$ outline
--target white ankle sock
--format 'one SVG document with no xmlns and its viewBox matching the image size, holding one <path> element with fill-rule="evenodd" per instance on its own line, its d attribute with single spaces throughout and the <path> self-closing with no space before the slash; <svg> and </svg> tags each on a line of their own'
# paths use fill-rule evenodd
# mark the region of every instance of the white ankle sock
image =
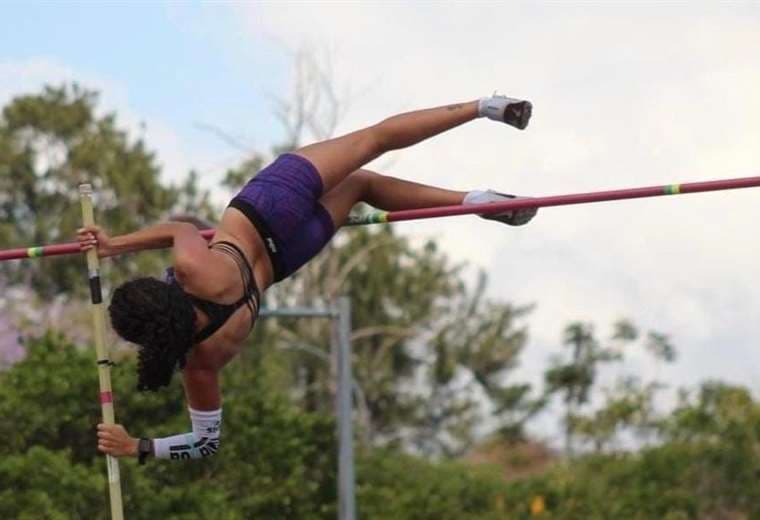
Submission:
<svg viewBox="0 0 760 520">
<path fill-rule="evenodd" d="M 479 117 L 486 117 L 487 115 L 487 111 L 486 109 L 487 105 L 491 98 L 491 96 L 487 97 L 483 97 L 479 98 L 478 103 L 478 113 Z"/>
<path fill-rule="evenodd" d="M 487 191 L 479 190 L 472 190 L 467 193 L 464 198 L 462 204 L 466 205 L 475 204 L 479 204 L 487 202 L 491 202 L 489 195 Z"/>
</svg>

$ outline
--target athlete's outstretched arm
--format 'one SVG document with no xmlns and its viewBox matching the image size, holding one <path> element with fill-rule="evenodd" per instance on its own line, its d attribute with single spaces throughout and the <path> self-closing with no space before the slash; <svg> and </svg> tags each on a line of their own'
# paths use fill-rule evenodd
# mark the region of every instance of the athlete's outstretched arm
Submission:
<svg viewBox="0 0 760 520">
<path fill-rule="evenodd" d="M 77 234 L 81 250 L 85 251 L 97 246 L 99 257 L 105 257 L 144 250 L 174 247 L 175 258 L 180 253 L 206 251 L 206 242 L 193 224 L 182 222 L 168 222 L 153 225 L 129 234 L 112 237 L 100 226 L 86 226 L 79 229 Z"/>
<path fill-rule="evenodd" d="M 216 454 L 220 446 L 220 433 L 222 414 L 221 408 L 206 411 L 189 408 L 189 412 L 193 431 L 182 434 L 161 438 L 147 439 L 148 445 L 143 456 L 179 460 L 195 458 L 204 458 Z M 140 456 L 140 439 L 131 436 L 121 424 L 106 424 L 100 423 L 98 427 L 98 450 L 118 458 L 127 456 L 136 457 Z"/>
<path fill-rule="evenodd" d="M 191 355 L 183 372 L 183 382 L 188 402 L 188 408 L 192 426 L 191 432 L 151 440 L 152 455 L 158 458 L 177 460 L 208 457 L 213 455 L 220 449 L 220 437 L 222 416 L 221 395 L 218 374 L 218 370 L 197 366 Z"/>
<path fill-rule="evenodd" d="M 189 407 L 198 410 L 212 410 L 221 408 L 222 401 L 219 380 L 218 370 L 208 368 L 201 366 L 197 366 L 195 358 L 191 353 L 182 372 L 183 382 Z"/>
<path fill-rule="evenodd" d="M 192 224 L 199 230 L 204 230 L 214 228 L 215 226 L 206 220 L 191 214 L 175 214 L 170 216 L 168 220 L 174 222 L 184 222 Z"/>
<path fill-rule="evenodd" d="M 188 402 L 188 409 L 193 431 L 161 438 L 149 439 L 149 449 L 147 456 L 177 460 L 208 457 L 213 455 L 220 449 L 220 436 L 222 415 L 220 386 L 217 371 L 193 365 L 192 356 L 183 372 L 183 381 Z M 98 424 L 98 447 L 101 452 L 117 457 L 131 456 L 139 457 L 139 438 L 133 437 L 121 424 Z"/>
</svg>

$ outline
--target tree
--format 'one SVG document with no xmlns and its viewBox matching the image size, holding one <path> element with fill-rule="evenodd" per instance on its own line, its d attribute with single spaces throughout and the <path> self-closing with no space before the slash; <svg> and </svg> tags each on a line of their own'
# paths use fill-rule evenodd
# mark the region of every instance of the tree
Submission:
<svg viewBox="0 0 760 520">
<path fill-rule="evenodd" d="M 422 413 L 418 421 L 417 445 L 450 455 L 461 454 L 471 446 L 474 426 L 481 420 L 482 408 L 490 408 L 490 415 L 497 420 L 498 433 L 507 440 L 523 440 L 525 422 L 543 408 L 544 400 L 530 398 L 531 388 L 530 384 L 511 384 L 509 373 L 517 367 L 519 354 L 527 341 L 526 327 L 518 327 L 519 320 L 531 310 L 530 306 L 517 306 L 487 299 L 484 294 L 488 278 L 481 272 L 478 281 L 472 290 L 462 287 L 454 297 L 449 298 L 449 306 L 433 329 L 431 339 L 422 341 L 422 347 L 431 353 L 427 357 L 427 384 L 430 390 L 424 393 L 420 409 Z"/>
<path fill-rule="evenodd" d="M 580 437 L 592 442 L 594 452 L 600 453 L 609 447 L 614 445 L 623 431 L 627 429 L 633 429 L 641 437 L 645 437 L 651 432 L 655 432 L 659 426 L 659 422 L 656 416 L 654 397 L 664 386 L 658 382 L 651 382 L 644 385 L 638 377 L 630 376 L 619 379 L 613 389 L 604 389 L 604 402 L 598 409 L 586 414 L 577 414 L 571 419 L 574 432 Z"/>
<path fill-rule="evenodd" d="M 81 213 L 77 184 L 91 182 L 97 194 L 97 222 L 115 234 L 125 233 L 156 222 L 174 208 L 206 215 L 212 210 L 206 194 L 197 189 L 196 177 L 191 175 L 181 187 L 163 186 L 154 155 L 140 138 L 134 140 L 118 127 L 116 115 L 112 113 L 101 116 L 97 114 L 98 93 L 73 85 L 45 87 L 41 93 L 17 96 L 3 108 L 0 120 L 0 243 L 3 247 L 37 245 L 73 240 L 77 228 L 81 226 Z M 43 297 L 85 288 L 81 259 L 74 257 L 37 260 L 33 263 L 7 262 L 0 264 L 0 271 L 10 285 L 17 284 L 30 286 Z M 114 259 L 106 279 L 116 282 L 139 273 L 150 273 L 158 270 L 162 257 L 158 254 L 144 254 Z"/>
<path fill-rule="evenodd" d="M 695 462 L 690 481 L 697 493 L 703 496 L 702 515 L 713 517 L 727 517 L 730 512 L 745 511 L 750 519 L 760 515 L 760 488 L 757 484 L 760 465 L 760 406 L 747 388 L 715 381 L 706 381 L 694 392 L 682 392 L 679 405 L 663 426 L 664 438 L 673 443 L 687 443 L 700 449 L 701 455 Z"/>
<path fill-rule="evenodd" d="M 644 383 L 639 376 L 620 375 L 612 388 L 603 388 L 604 403 L 596 409 L 583 415 L 580 410 L 591 403 L 593 390 L 597 381 L 598 369 L 603 363 L 624 361 L 624 351 L 642 337 L 638 328 L 629 320 L 620 320 L 614 324 L 614 331 L 607 346 L 602 347 L 594 336 L 592 325 L 575 323 L 565 329 L 565 344 L 573 348 L 572 359 L 566 363 L 556 360 L 551 368 L 546 371 L 547 394 L 562 393 L 565 401 L 564 433 L 566 454 L 572 456 L 575 436 L 590 441 L 595 451 L 600 452 L 614 444 L 625 430 L 631 430 L 641 439 L 646 441 L 650 434 L 658 432 L 659 424 L 654 404 L 655 395 L 666 386 L 655 378 Z M 658 361 L 672 362 L 677 358 L 676 350 L 667 335 L 654 331 L 648 331 L 641 347 Z"/>
<path fill-rule="evenodd" d="M 237 520 L 252 518 L 336 518 L 337 502 L 335 423 L 327 415 L 306 413 L 271 391 L 256 364 L 261 359 L 254 356 L 232 363 L 225 372 L 225 414 L 220 451 L 213 458 L 196 461 L 149 460 L 147 466 L 139 466 L 134 458 L 119 459 L 126 517 L 137 519 L 174 518 L 221 518 Z M 77 348 L 59 334 L 52 331 L 42 337 L 26 340 L 27 358 L 0 374 L 0 434 L 6 441 L 0 445 L 0 517 L 25 519 L 48 518 L 107 518 L 108 512 L 104 458 L 96 452 L 95 426 L 100 414 L 97 397 L 97 376 L 91 347 Z M 504 518 L 506 485 L 494 472 L 470 468 L 454 463 L 436 464 L 389 450 L 374 452 L 361 450 L 357 459 L 359 510 L 368 517 L 421 518 Z M 136 384 L 134 356 L 124 355 L 113 370 L 117 419 L 125 424 L 133 435 L 160 436 L 185 431 L 189 427 L 179 380 L 156 394 L 130 391 Z"/>
<path fill-rule="evenodd" d="M 318 518 L 335 516 L 335 463 L 334 422 L 328 417 L 303 413 L 283 399 L 274 395 L 242 364 L 233 364 L 225 375 L 234 386 L 226 393 L 223 447 L 215 458 L 184 462 L 151 460 L 150 466 L 140 467 L 133 458 L 120 460 L 125 509 L 130 518 Z M 108 511 L 104 459 L 96 450 L 95 424 L 99 422 L 100 408 L 97 398 L 97 375 L 92 348 L 77 348 L 58 333 L 50 332 L 39 338 L 26 340 L 27 358 L 0 374 L 0 434 L 5 440 L 0 447 L 0 518 L 105 518 Z M 189 430 L 189 426 L 179 378 L 168 388 L 156 393 L 135 393 L 135 357 L 124 352 L 112 374 L 117 418 L 134 435 L 163 436 Z"/>
<path fill-rule="evenodd" d="M 578 409 L 590 400 L 592 388 L 596 379 L 597 367 L 600 363 L 605 363 L 620 360 L 620 353 L 610 348 L 605 348 L 601 346 L 594 336 L 593 325 L 576 322 L 565 327 L 563 344 L 572 349 L 569 361 L 563 362 L 557 358 L 552 368 L 546 371 L 545 376 L 548 394 L 561 393 L 565 404 L 564 423 L 564 433 L 565 453 L 568 457 L 573 457 L 573 438 L 575 430 L 574 421 Z M 628 328 L 621 327 L 618 336 L 622 338 L 627 338 Z"/>
<path fill-rule="evenodd" d="M 472 293 L 458 280 L 459 266 L 451 266 L 431 241 L 418 250 L 387 226 L 351 230 L 294 278 L 277 286 L 268 295 L 268 304 L 281 306 L 327 304 L 342 293 L 348 295 L 352 302 L 354 374 L 362 391 L 363 404 L 368 414 L 362 426 L 368 439 L 385 443 L 411 439 L 418 448 L 429 452 L 456 454 L 470 442 L 478 410 L 475 393 L 463 391 L 463 387 L 480 388 L 485 397 L 495 399 L 504 393 L 507 373 L 515 367 L 517 357 L 526 339 L 526 332 L 514 325 L 529 309 L 488 301 L 483 296 L 485 281 Z M 331 367 L 314 355 L 292 352 L 289 386 L 299 388 L 298 394 L 307 410 L 330 411 L 333 395 Z M 327 323 L 310 320 L 294 320 L 271 325 L 269 340 L 283 347 L 287 344 L 304 344 L 325 348 L 329 343 L 330 332 Z M 412 384 L 421 369 L 426 375 L 426 390 L 416 389 Z M 497 413 L 504 414 L 507 407 L 502 406 Z"/>
</svg>

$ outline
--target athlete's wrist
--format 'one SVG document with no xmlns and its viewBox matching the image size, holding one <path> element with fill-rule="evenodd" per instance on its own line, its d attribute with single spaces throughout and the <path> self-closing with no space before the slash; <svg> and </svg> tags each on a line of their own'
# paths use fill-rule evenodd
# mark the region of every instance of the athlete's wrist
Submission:
<svg viewBox="0 0 760 520">
<path fill-rule="evenodd" d="M 135 438 L 131 437 L 129 439 L 129 450 L 128 455 L 134 457 L 138 457 L 139 455 L 139 438 Z"/>
<path fill-rule="evenodd" d="M 139 464 L 145 464 L 148 457 L 154 456 L 153 440 L 143 437 L 138 440 L 137 451 L 137 456 Z"/>
</svg>

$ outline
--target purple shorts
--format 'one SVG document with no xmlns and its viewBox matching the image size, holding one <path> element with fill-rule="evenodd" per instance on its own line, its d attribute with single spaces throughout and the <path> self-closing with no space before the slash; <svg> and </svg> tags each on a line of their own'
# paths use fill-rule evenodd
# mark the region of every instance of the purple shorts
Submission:
<svg viewBox="0 0 760 520">
<path fill-rule="evenodd" d="M 316 255 L 335 234 L 335 226 L 328 212 L 319 202 L 323 188 L 322 181 L 316 169 L 306 158 L 293 154 L 283 154 L 249 181 L 230 203 L 230 207 L 240 210 L 248 217 L 261 236 L 273 265 L 275 282 L 285 279 Z"/>
</svg>

